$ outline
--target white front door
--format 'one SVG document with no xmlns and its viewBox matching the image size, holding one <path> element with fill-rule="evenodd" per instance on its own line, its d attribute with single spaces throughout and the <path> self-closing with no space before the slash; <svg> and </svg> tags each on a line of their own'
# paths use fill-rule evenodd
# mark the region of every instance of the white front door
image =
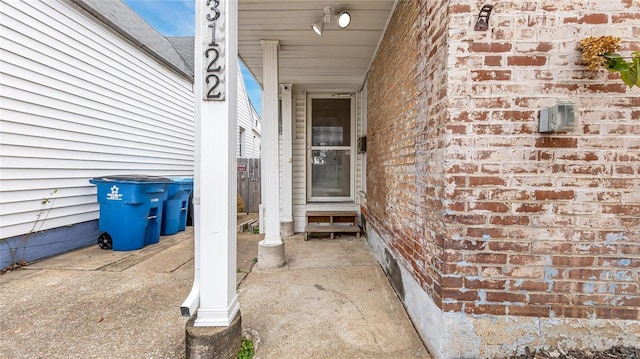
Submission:
<svg viewBox="0 0 640 359">
<path fill-rule="evenodd" d="M 307 151 L 307 165 L 308 200 L 314 202 L 336 202 L 353 201 L 354 197 L 355 137 L 354 110 L 354 99 L 350 97 L 339 97 L 313 95 L 309 96 L 309 117 Z"/>
</svg>

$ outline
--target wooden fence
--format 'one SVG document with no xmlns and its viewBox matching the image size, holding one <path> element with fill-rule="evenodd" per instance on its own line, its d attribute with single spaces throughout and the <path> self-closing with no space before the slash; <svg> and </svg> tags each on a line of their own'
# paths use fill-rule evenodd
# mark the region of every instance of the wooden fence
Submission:
<svg viewBox="0 0 640 359">
<path fill-rule="evenodd" d="M 244 203 L 244 213 L 258 213 L 261 199 L 261 188 L 260 165 L 260 158 L 237 158 L 237 190 Z"/>
</svg>

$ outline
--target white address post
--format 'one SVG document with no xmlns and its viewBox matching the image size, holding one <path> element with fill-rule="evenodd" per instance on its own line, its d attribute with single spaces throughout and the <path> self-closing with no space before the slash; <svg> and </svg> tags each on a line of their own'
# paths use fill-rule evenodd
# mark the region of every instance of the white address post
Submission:
<svg viewBox="0 0 640 359">
<path fill-rule="evenodd" d="M 215 327 L 229 326 L 238 312 L 240 307 L 236 290 L 236 191 L 237 185 L 236 180 L 237 76 L 237 0 L 196 0 L 195 67 L 195 78 L 194 82 L 196 125 L 195 140 L 196 144 L 194 206 L 196 213 L 194 227 L 197 241 L 195 255 L 199 264 L 199 283 L 193 287 L 199 287 L 199 306 L 194 326 L 199 327 L 211 326 Z"/>
</svg>

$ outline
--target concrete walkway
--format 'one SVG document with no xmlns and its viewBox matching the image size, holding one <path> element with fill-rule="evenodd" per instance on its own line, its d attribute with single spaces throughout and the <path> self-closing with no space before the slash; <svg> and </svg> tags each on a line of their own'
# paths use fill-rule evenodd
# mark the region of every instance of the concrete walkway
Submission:
<svg viewBox="0 0 640 359">
<path fill-rule="evenodd" d="M 0 357 L 6 358 L 184 358 L 185 318 L 181 317 L 179 307 L 190 290 L 193 274 L 193 253 L 192 226 L 175 236 L 162 237 L 159 244 L 128 252 L 104 251 L 95 245 L 42 261 L 0 276 Z M 238 278 L 243 328 L 254 335 L 257 348 L 256 358 L 430 358 L 381 270 L 367 250 L 365 240 L 348 237 L 332 240 L 315 239 L 305 242 L 300 235 L 285 239 L 288 264 L 283 268 L 269 272 L 260 272 L 254 264 L 261 235 L 238 234 Z"/>
</svg>

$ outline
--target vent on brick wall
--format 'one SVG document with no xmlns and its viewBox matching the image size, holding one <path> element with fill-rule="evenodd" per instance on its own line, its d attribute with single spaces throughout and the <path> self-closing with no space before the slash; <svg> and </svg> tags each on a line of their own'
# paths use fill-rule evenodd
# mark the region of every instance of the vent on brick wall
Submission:
<svg viewBox="0 0 640 359">
<path fill-rule="evenodd" d="M 558 101 L 555 105 L 540 111 L 539 124 L 539 132 L 543 133 L 564 132 L 571 132 L 575 130 L 577 126 L 577 120 L 576 115 L 577 111 L 576 106 L 573 102 L 567 101 Z"/>
</svg>

